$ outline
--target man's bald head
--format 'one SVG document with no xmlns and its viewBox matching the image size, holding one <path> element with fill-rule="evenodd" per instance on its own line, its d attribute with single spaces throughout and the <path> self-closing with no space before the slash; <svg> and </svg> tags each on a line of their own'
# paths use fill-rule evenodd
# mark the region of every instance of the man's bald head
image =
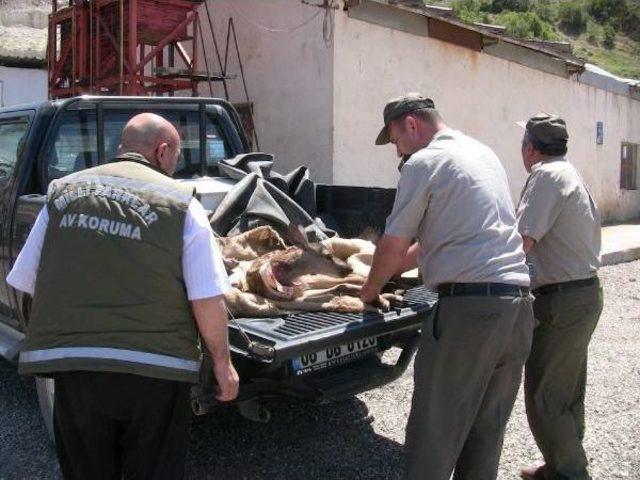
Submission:
<svg viewBox="0 0 640 480">
<path fill-rule="evenodd" d="M 119 149 L 119 153 L 132 152 L 140 153 L 151 163 L 157 166 L 170 175 L 174 173 L 180 150 L 180 138 L 178 132 L 172 124 L 161 116 L 151 113 L 143 113 L 133 117 L 125 126 L 122 135 L 122 139 Z"/>
</svg>

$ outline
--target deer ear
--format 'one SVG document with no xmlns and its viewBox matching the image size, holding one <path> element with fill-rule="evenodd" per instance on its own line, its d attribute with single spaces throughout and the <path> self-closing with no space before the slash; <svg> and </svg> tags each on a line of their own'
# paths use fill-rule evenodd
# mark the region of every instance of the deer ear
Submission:
<svg viewBox="0 0 640 480">
<path fill-rule="evenodd" d="M 288 229 L 288 236 L 290 241 L 295 245 L 304 247 L 308 247 L 309 245 L 304 229 L 301 225 L 290 223 Z"/>
</svg>

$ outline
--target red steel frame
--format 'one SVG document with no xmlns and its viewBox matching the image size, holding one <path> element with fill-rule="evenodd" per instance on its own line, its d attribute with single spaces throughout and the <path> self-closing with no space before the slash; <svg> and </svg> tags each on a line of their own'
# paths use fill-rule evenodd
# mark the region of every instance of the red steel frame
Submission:
<svg viewBox="0 0 640 480">
<path fill-rule="evenodd" d="M 203 1 L 173 0 L 67 0 L 67 5 L 60 8 L 57 0 L 53 0 L 53 10 L 49 20 L 48 53 L 49 75 L 49 98 L 62 98 L 82 94 L 159 95 L 181 90 L 191 90 L 193 96 L 197 95 L 197 84 L 202 79 L 196 79 L 198 63 L 198 50 L 197 33 L 200 26 L 197 8 Z M 180 70 L 176 70 L 176 51 Z"/>
</svg>

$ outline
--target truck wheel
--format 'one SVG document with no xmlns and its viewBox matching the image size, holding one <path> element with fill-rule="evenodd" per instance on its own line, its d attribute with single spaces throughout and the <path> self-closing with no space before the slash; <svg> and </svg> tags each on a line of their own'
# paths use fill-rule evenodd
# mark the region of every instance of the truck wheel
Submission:
<svg viewBox="0 0 640 480">
<path fill-rule="evenodd" d="M 54 437 L 53 420 L 54 392 L 54 380 L 51 378 L 36 377 L 36 388 L 41 415 L 47 431 L 49 438 L 52 443 L 55 443 Z"/>
</svg>

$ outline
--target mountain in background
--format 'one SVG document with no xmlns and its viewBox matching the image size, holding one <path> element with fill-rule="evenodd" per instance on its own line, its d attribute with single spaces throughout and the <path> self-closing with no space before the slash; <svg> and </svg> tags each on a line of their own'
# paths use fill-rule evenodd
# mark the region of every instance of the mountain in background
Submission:
<svg viewBox="0 0 640 480">
<path fill-rule="evenodd" d="M 574 55 L 622 77 L 640 79 L 640 2 L 636 0 L 425 0 L 424 4 L 452 7 L 455 14 L 462 20 L 504 26 L 508 34 L 522 38 L 571 42 Z"/>
</svg>

